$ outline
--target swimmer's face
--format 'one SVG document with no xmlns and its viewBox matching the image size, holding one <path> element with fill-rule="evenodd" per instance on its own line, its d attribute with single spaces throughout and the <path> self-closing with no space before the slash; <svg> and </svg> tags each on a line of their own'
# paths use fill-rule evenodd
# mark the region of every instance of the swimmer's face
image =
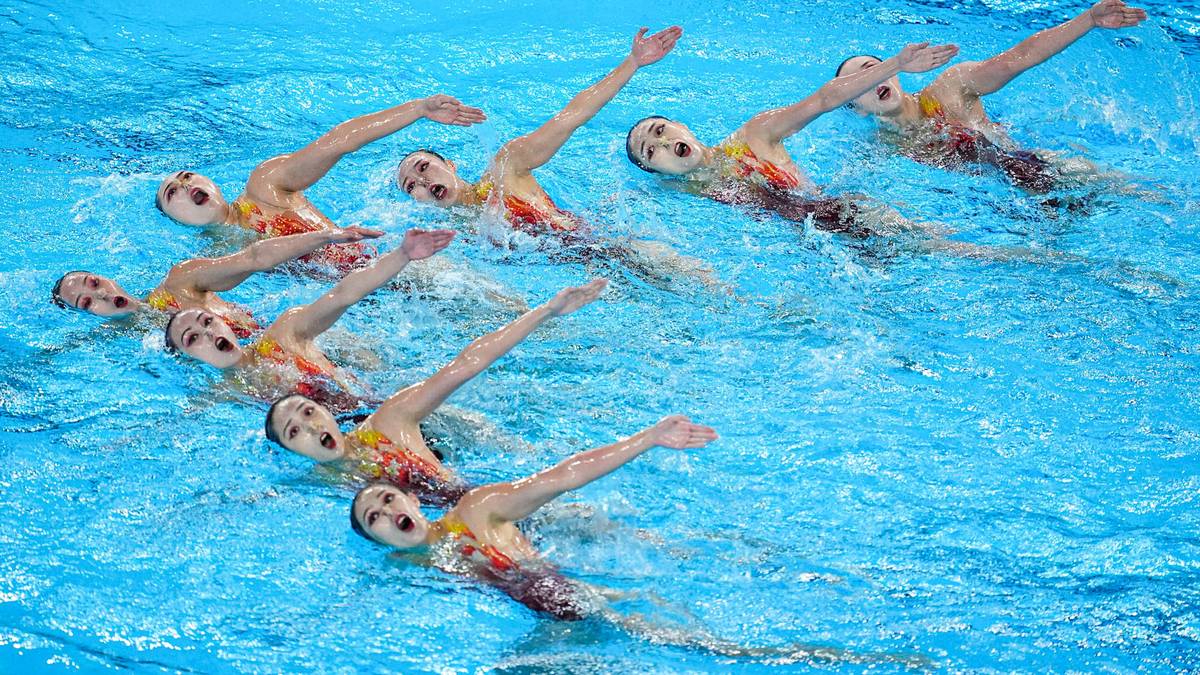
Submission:
<svg viewBox="0 0 1200 675">
<path fill-rule="evenodd" d="M 462 188 L 462 181 L 458 178 L 454 163 L 440 158 L 427 152 L 416 152 L 403 160 L 398 171 L 398 183 L 401 189 L 418 201 L 447 207 L 457 202 Z"/>
<path fill-rule="evenodd" d="M 119 284 L 108 278 L 84 272 L 74 272 L 65 276 L 59 287 L 59 297 L 66 305 L 103 317 L 116 317 L 131 314 L 139 304 Z"/>
<path fill-rule="evenodd" d="M 413 548 L 425 544 L 430 524 L 420 511 L 418 501 L 411 495 L 393 486 L 382 484 L 374 484 L 357 493 L 353 503 L 353 514 L 359 525 L 376 542 L 399 549 Z"/>
<path fill-rule="evenodd" d="M 158 188 L 157 202 L 163 213 L 175 221 L 187 225 L 208 225 L 222 222 L 227 205 L 218 187 L 209 178 L 193 172 L 181 171 L 163 180 Z"/>
<path fill-rule="evenodd" d="M 656 172 L 671 175 L 684 175 L 696 169 L 702 164 L 704 147 L 684 124 L 660 118 L 651 118 L 638 123 L 631 132 L 627 140 L 630 153 L 645 165 Z"/>
<path fill-rule="evenodd" d="M 199 309 L 190 309 L 179 312 L 169 326 L 171 339 L 178 349 L 188 355 L 222 369 L 232 367 L 242 358 L 242 351 L 232 330 L 221 318 L 210 312 Z"/>
<path fill-rule="evenodd" d="M 342 458 L 345 450 L 344 439 L 332 414 L 323 406 L 303 396 L 297 395 L 283 400 L 273 410 L 271 422 L 275 434 L 285 448 L 319 462 L 327 462 Z"/>
<path fill-rule="evenodd" d="M 862 114 L 879 115 L 892 115 L 899 111 L 902 105 L 901 101 L 904 93 L 901 87 L 897 76 L 893 76 L 870 91 L 853 100 L 851 104 L 854 109 Z M 858 56 L 846 62 L 839 71 L 839 77 L 850 74 L 879 65 L 880 61 L 874 57 L 868 56 Z"/>
</svg>

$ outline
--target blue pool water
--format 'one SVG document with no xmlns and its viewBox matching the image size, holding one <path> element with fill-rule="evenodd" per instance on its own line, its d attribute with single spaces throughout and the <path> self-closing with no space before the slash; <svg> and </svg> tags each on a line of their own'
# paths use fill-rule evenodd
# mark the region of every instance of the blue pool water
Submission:
<svg viewBox="0 0 1200 675">
<path fill-rule="evenodd" d="M 598 623 L 557 624 L 482 586 L 394 562 L 347 530 L 349 489 L 264 441 L 261 408 L 214 390 L 215 372 L 165 355 L 158 340 L 50 306 L 49 287 L 63 271 L 84 268 L 118 277 L 132 292 L 148 292 L 173 262 L 229 246 L 166 220 L 151 207 L 159 176 L 186 167 L 211 175 L 232 198 L 257 161 L 299 147 L 343 119 L 444 90 L 488 111 L 490 123 L 471 130 L 419 124 L 346 159 L 308 195 L 340 224 L 383 227 L 390 249 L 406 227 L 451 223 L 466 232 L 444 256 L 454 264 L 416 297 L 382 292 L 341 321 L 331 347 L 369 346 L 388 366 L 364 375 L 381 392 L 428 375 L 470 340 L 516 316 L 476 292 L 483 277 L 533 304 L 596 273 L 615 279 L 604 301 L 546 327 L 450 401 L 458 411 L 438 420 L 454 446 L 453 463 L 474 483 L 517 477 L 679 411 L 718 428 L 723 439 L 701 452 L 654 451 L 552 507 L 529 527 L 538 546 L 570 575 L 612 588 L 659 595 L 666 607 L 633 600 L 622 609 L 754 647 L 818 644 L 857 652 L 921 655 L 950 670 L 1162 671 L 1200 668 L 1200 396 L 1197 77 L 1189 62 L 1200 50 L 1200 5 L 1193 1 L 1148 3 L 1152 19 L 1133 31 L 1095 33 L 987 102 L 1022 145 L 1082 155 L 1151 187 L 1156 197 L 1099 194 L 1078 211 L 1056 209 L 993 178 L 949 174 L 877 151 L 869 123 L 838 110 L 788 141 L 801 166 L 832 191 L 863 191 L 915 219 L 946 224 L 960 241 L 1072 254 L 1060 263 L 992 262 L 916 252 L 902 240 L 861 245 L 664 189 L 626 163 L 622 143 L 628 125 L 651 112 L 675 117 L 714 143 L 756 111 L 795 100 L 819 86 L 848 52 L 892 53 L 909 40 L 958 41 L 967 60 L 989 55 L 1083 8 L 1081 4 L 1027 0 L 772 2 L 449 3 L 323 2 L 51 4 L 13 0 L 0 9 L 0 219 L 7 235 L 0 244 L 0 672 L 54 669 L 165 671 L 752 672 L 771 665 L 660 644 Z M 653 238 L 709 262 L 734 293 L 717 295 L 684 283 L 661 289 L 614 266 L 555 264 L 537 250 L 496 250 L 466 224 L 403 199 L 389 177 L 406 150 L 429 145 L 456 159 L 472 179 L 502 141 L 530 130 L 621 60 L 638 25 L 684 25 L 678 50 L 641 74 L 538 175 L 551 195 L 610 235 Z M 268 317 L 321 293 L 324 283 L 277 274 L 257 277 L 227 296 Z M 903 77 L 911 90 L 933 75 Z"/>
</svg>

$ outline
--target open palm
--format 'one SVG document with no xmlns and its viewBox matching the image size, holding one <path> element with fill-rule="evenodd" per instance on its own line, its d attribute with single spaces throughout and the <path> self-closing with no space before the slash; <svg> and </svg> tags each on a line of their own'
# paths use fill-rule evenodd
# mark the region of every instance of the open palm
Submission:
<svg viewBox="0 0 1200 675">
<path fill-rule="evenodd" d="M 674 415 L 665 418 L 648 430 L 648 438 L 654 445 L 679 449 L 703 447 L 717 438 L 715 430 L 710 427 L 693 423 L 686 417 L 680 415 Z"/>
<path fill-rule="evenodd" d="M 467 106 L 451 96 L 440 94 L 423 99 L 423 113 L 426 118 L 443 124 L 462 126 L 468 126 L 482 122 L 486 120 L 486 116 L 481 109 Z"/>
<path fill-rule="evenodd" d="M 1096 26 L 1111 29 L 1116 29 L 1134 26 L 1148 18 L 1144 9 L 1128 7 L 1122 0 L 1103 0 L 1093 6 L 1090 11 L 1093 22 Z"/>
<path fill-rule="evenodd" d="M 931 46 L 929 42 L 910 44 L 901 50 L 897 57 L 901 71 L 913 73 L 925 72 L 941 66 L 946 63 L 957 54 L 959 50 L 957 46 L 952 44 Z"/>
<path fill-rule="evenodd" d="M 606 279 L 597 279 L 585 285 L 577 287 L 570 287 L 561 291 L 546 304 L 553 316 L 562 316 L 573 312 L 597 299 L 608 283 Z"/>
<path fill-rule="evenodd" d="M 410 260 L 419 260 L 427 258 L 446 248 L 457 233 L 451 230 L 428 230 L 412 229 L 406 232 L 402 247 Z"/>
<path fill-rule="evenodd" d="M 631 53 L 636 64 L 640 67 L 654 63 L 660 60 L 673 49 L 682 33 L 682 28 L 678 26 L 672 26 L 649 37 L 644 37 L 649 28 L 644 27 L 640 29 L 634 39 Z"/>
</svg>

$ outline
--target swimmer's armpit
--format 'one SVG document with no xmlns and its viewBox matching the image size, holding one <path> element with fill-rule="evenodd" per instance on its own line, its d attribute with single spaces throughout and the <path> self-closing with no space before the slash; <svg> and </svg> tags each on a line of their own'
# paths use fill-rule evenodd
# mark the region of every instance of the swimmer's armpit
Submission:
<svg viewBox="0 0 1200 675">
<path fill-rule="evenodd" d="M 376 415 L 395 415 L 410 423 L 419 422 L 430 414 L 461 386 L 479 374 L 507 353 L 547 320 L 570 313 L 594 301 L 607 285 L 607 280 L 597 279 L 583 286 L 564 289 L 548 302 L 498 330 L 473 341 L 452 361 L 426 380 L 400 391 L 381 406 Z"/>
<path fill-rule="evenodd" d="M 312 252 L 325 245 L 336 243 L 349 243 L 382 236 L 382 231 L 353 227 L 340 230 L 311 232 L 267 239 L 255 243 L 237 253 L 217 258 L 205 258 L 189 260 L 174 266 L 168 274 L 167 283 L 174 287 L 189 287 L 198 292 L 227 291 L 239 285 L 254 273 L 270 270 L 279 265 Z"/>
<path fill-rule="evenodd" d="M 665 418 L 655 425 L 616 443 L 579 453 L 551 468 L 517 481 L 497 484 L 477 489 L 471 496 L 480 496 L 473 503 L 490 511 L 492 517 L 504 521 L 521 520 L 561 494 L 581 487 L 614 471 L 651 448 L 659 446 L 679 449 L 703 447 L 717 438 L 715 430 L 709 427 L 693 423 L 687 417 L 675 415 Z"/>
<path fill-rule="evenodd" d="M 427 258 L 446 248 L 456 234 L 449 230 L 427 230 L 411 229 L 406 234 L 402 246 L 380 257 L 369 267 L 350 273 L 330 291 L 309 305 L 287 311 L 268 329 L 268 333 L 282 334 L 289 333 L 293 337 L 303 340 L 311 340 L 327 330 L 354 304 L 388 282 L 391 278 L 400 273 L 410 261 Z"/>
<path fill-rule="evenodd" d="M 354 118 L 335 127 L 312 143 L 298 151 L 263 163 L 254 173 L 250 181 L 260 180 L 271 186 L 290 192 L 299 192 L 316 183 L 343 157 L 372 142 L 394 133 L 423 118 L 445 124 L 467 126 L 484 121 L 486 117 L 480 109 L 466 106 L 452 97 L 441 94 L 422 99 L 417 99 L 383 111 Z"/>
<path fill-rule="evenodd" d="M 548 162 L 578 128 L 594 117 L 629 81 L 639 68 L 657 62 L 673 49 L 682 32 L 681 27 L 674 26 L 645 38 L 646 28 L 641 28 L 634 39 L 631 52 L 620 65 L 601 80 L 574 97 L 566 107 L 535 131 L 509 142 L 497 153 L 495 164 L 505 172 L 521 175 Z"/>
<path fill-rule="evenodd" d="M 1036 33 L 1009 50 L 982 62 L 964 63 L 948 71 L 943 77 L 956 78 L 965 93 L 981 96 L 992 93 L 1002 88 L 1023 72 L 1044 62 L 1065 49 L 1095 27 L 1115 29 L 1135 26 L 1148 17 L 1143 9 L 1127 7 L 1122 0 L 1102 0 L 1073 19 L 1054 27 Z"/>
<path fill-rule="evenodd" d="M 742 127 L 741 133 L 746 140 L 757 138 L 773 145 L 796 133 L 821 115 L 843 106 L 901 72 L 924 72 L 944 65 L 958 53 L 958 47 L 954 45 L 931 45 L 927 42 L 907 45 L 899 54 L 873 66 L 830 80 L 813 94 L 793 105 L 767 111 L 755 116 Z"/>
</svg>

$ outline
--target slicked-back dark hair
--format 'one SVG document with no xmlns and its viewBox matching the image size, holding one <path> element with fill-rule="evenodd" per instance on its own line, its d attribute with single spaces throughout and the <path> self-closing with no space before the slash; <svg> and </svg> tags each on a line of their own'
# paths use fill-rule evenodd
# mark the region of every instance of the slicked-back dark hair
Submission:
<svg viewBox="0 0 1200 675">
<path fill-rule="evenodd" d="M 882 62 L 883 58 L 868 54 L 857 54 L 850 57 L 841 62 L 835 71 L 835 77 L 840 77 L 842 69 L 849 61 L 863 56 L 876 59 L 877 61 Z"/>
<path fill-rule="evenodd" d="M 176 345 L 171 336 L 171 327 L 181 312 L 175 312 L 171 316 L 166 325 L 164 332 L 164 340 L 167 351 L 174 353 L 180 351 L 178 345 Z"/>
<path fill-rule="evenodd" d="M 298 396 L 302 398 L 307 398 L 300 394 L 293 393 L 282 397 L 273 402 L 266 414 L 264 429 L 265 435 L 268 440 L 282 446 L 281 440 L 271 424 L 275 413 L 280 405 L 286 401 Z"/>
<path fill-rule="evenodd" d="M 445 162 L 449 162 L 442 155 L 430 149 L 423 148 L 421 149 L 415 150 L 409 153 L 403 158 L 399 164 L 403 164 L 406 160 L 414 155 L 421 153 L 425 153 L 433 156 Z"/>
<path fill-rule="evenodd" d="M 638 126 L 647 121 L 659 119 L 666 121 L 670 121 L 669 119 L 658 115 L 651 115 L 638 121 L 632 126 L 627 134 L 626 145 L 627 157 L 637 167 L 649 173 L 660 173 L 642 162 L 638 156 L 632 150 L 632 135 Z"/>
<path fill-rule="evenodd" d="M 61 296 L 61 288 L 63 283 L 68 276 L 79 273 L 87 274 L 89 272 L 82 270 L 75 270 L 63 274 L 55 283 L 52 288 L 52 302 L 60 308 L 69 309 L 70 307 Z"/>
<path fill-rule="evenodd" d="M 360 495 L 364 493 L 366 489 L 381 483 L 371 483 L 357 492 L 351 502 L 349 514 L 351 529 L 360 536 L 374 544 L 379 543 L 369 535 L 355 517 L 355 506 Z"/>
</svg>

